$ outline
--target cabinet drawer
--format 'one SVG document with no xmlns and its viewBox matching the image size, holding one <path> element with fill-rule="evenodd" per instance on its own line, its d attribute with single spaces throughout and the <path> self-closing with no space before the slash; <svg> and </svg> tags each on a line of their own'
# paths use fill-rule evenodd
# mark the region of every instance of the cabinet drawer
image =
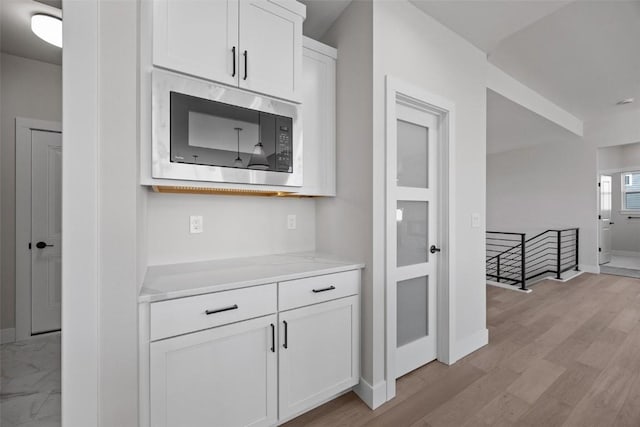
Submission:
<svg viewBox="0 0 640 427">
<path fill-rule="evenodd" d="M 346 272 L 319 276 L 289 281 L 279 283 L 279 310 L 286 310 L 344 297 L 359 294 L 360 270 L 354 270 Z"/>
<path fill-rule="evenodd" d="M 277 312 L 277 297 L 276 284 L 270 284 L 246 288 L 152 303 L 150 307 L 150 337 L 151 341 L 231 323 Z"/>
</svg>

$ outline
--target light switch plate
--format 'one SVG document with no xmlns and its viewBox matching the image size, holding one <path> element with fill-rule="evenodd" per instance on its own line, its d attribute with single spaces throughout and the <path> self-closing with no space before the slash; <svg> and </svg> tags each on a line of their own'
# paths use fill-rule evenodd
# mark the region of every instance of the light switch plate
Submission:
<svg viewBox="0 0 640 427">
<path fill-rule="evenodd" d="M 202 233 L 203 231 L 203 217 L 198 215 L 193 215 L 191 216 L 190 217 L 190 232 L 191 234 L 195 234 Z"/>
<path fill-rule="evenodd" d="M 297 228 L 297 219 L 295 214 L 289 214 L 287 217 L 287 227 L 289 230 L 293 230 Z"/>
<path fill-rule="evenodd" d="M 481 224 L 480 223 L 480 214 L 478 213 L 472 213 L 471 218 L 471 226 L 474 228 L 479 228 Z"/>
</svg>

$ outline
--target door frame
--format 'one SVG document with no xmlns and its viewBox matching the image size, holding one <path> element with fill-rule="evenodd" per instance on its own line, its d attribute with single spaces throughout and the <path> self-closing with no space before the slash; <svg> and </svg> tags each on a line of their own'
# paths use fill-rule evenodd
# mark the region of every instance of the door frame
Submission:
<svg viewBox="0 0 640 427">
<path fill-rule="evenodd" d="M 62 133 L 62 126 L 60 122 L 48 121 L 17 117 L 15 121 L 16 167 L 16 178 L 15 185 L 16 197 L 15 212 L 16 216 L 15 225 L 16 234 L 15 241 L 16 296 L 15 311 L 15 340 L 19 341 L 32 338 L 31 331 L 31 252 L 27 245 L 31 238 L 31 196 L 32 192 L 31 181 L 31 156 L 32 152 L 31 139 L 31 132 L 35 130 Z"/>
<path fill-rule="evenodd" d="M 385 327 L 386 344 L 385 371 L 387 402 L 396 395 L 396 368 L 395 364 L 397 316 L 396 309 L 396 293 L 390 283 L 390 263 L 396 260 L 390 260 L 387 251 L 389 229 L 396 226 L 396 217 L 391 214 L 389 196 L 391 178 L 387 175 L 391 166 L 389 162 L 389 151 L 397 148 L 397 143 L 393 143 L 397 137 L 392 131 L 397 117 L 396 106 L 399 102 L 409 107 L 435 115 L 439 123 L 438 154 L 438 214 L 439 220 L 437 240 L 442 249 L 437 260 L 438 283 L 436 289 L 437 321 L 437 335 L 436 346 L 437 360 L 448 365 L 455 362 L 452 346 L 454 342 L 452 333 L 455 329 L 453 300 L 455 292 L 449 284 L 454 283 L 453 276 L 455 271 L 452 254 L 454 249 L 454 200 L 452 196 L 455 186 L 455 165 L 453 161 L 455 144 L 455 104 L 447 99 L 430 93 L 419 87 L 387 75 L 386 80 L 385 138 L 386 170 L 385 206 L 386 210 L 385 251 L 385 284 L 386 290 Z"/>
</svg>

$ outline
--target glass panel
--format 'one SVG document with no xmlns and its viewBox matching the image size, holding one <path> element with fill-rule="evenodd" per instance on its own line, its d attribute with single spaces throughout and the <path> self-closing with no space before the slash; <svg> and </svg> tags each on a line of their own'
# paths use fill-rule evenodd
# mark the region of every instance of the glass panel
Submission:
<svg viewBox="0 0 640 427">
<path fill-rule="evenodd" d="M 397 121 L 397 185 L 407 187 L 428 188 L 428 128 L 400 120 Z"/>
<path fill-rule="evenodd" d="M 292 173 L 292 118 L 285 117 L 173 92 L 171 92 L 171 162 L 226 167 Z"/>
<path fill-rule="evenodd" d="M 399 347 L 412 342 L 429 335 L 428 314 L 428 291 L 429 281 L 427 276 L 397 282 L 397 347 Z"/>
<path fill-rule="evenodd" d="M 428 240 L 428 202 L 414 201 L 398 201 L 396 215 L 397 225 L 397 265 L 402 266 L 427 262 L 428 258 L 427 244 Z"/>
</svg>

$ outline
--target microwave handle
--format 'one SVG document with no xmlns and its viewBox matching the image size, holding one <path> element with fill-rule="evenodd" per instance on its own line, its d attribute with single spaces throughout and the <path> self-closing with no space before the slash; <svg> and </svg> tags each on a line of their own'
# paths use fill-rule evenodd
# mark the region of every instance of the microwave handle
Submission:
<svg viewBox="0 0 640 427">
<path fill-rule="evenodd" d="M 235 77 L 236 73 L 236 48 L 234 45 L 232 48 L 233 64 L 232 73 L 232 77 Z"/>
<path fill-rule="evenodd" d="M 243 80 L 247 80 L 248 74 L 248 53 L 246 49 L 243 54 L 244 58 L 245 65 L 244 70 L 244 75 Z"/>
</svg>

